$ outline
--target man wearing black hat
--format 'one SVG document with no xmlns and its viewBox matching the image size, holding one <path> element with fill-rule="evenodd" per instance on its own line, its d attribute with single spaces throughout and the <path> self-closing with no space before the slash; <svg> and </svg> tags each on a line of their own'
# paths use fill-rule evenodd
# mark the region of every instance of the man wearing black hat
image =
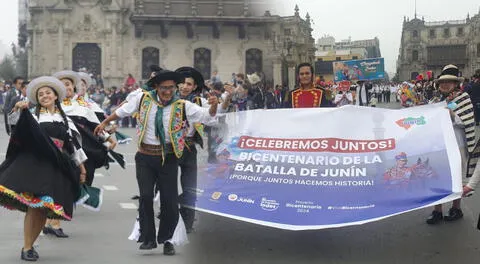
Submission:
<svg viewBox="0 0 480 264">
<path fill-rule="evenodd" d="M 475 129 L 475 122 L 472 103 L 469 95 L 465 92 L 461 91 L 460 84 L 463 80 L 460 76 L 458 66 L 452 65 L 446 65 L 443 69 L 439 78 L 435 81 L 442 96 L 441 100 L 446 101 L 448 104 L 457 142 L 461 155 L 462 176 L 471 177 L 475 169 L 477 163 L 480 156 L 479 149 L 475 147 L 475 140 L 476 136 Z M 427 223 L 432 225 L 439 223 L 444 220 L 447 221 L 455 221 L 460 219 L 464 216 L 460 206 L 462 199 L 456 199 L 453 204 L 447 215 L 443 216 L 442 205 L 436 205 L 433 212 L 427 219 Z"/>
<path fill-rule="evenodd" d="M 175 255 L 175 250 L 171 241 L 179 219 L 177 177 L 179 162 L 186 146 L 185 141 L 188 130 L 187 123 L 215 123 L 218 101 L 217 97 L 209 97 L 208 101 L 210 108 L 206 109 L 176 96 L 177 85 L 183 82 L 183 76 L 178 73 L 166 70 L 162 70 L 155 73 L 154 77 L 146 84 L 154 90 L 138 94 L 119 108 L 95 129 L 96 133 L 102 131 L 111 121 L 129 116 L 138 111 L 139 115 L 138 120 L 138 151 L 135 157 L 137 180 L 140 192 L 140 201 L 141 215 L 140 228 L 145 239 L 139 249 L 144 250 L 149 250 L 157 247 L 157 242 L 164 245 L 164 255 Z M 155 229 L 153 203 L 155 183 L 160 191 L 161 209 L 159 231 L 155 242 Z"/>
<path fill-rule="evenodd" d="M 183 192 L 180 198 L 180 203 L 181 205 L 180 212 L 185 222 L 187 233 L 191 233 L 193 230 L 193 224 L 195 217 L 195 211 L 191 208 L 195 207 L 197 186 L 197 154 L 196 143 L 203 149 L 204 124 L 200 123 L 196 123 L 192 124 L 188 124 L 188 131 L 186 141 L 187 148 L 184 152 L 182 157 L 179 163 L 181 171 L 181 185 Z M 201 73 L 191 67 L 182 67 L 176 70 L 176 71 L 185 77 L 184 83 L 179 85 L 178 93 L 181 99 L 187 100 L 200 106 L 206 108 L 210 107 L 207 100 L 200 96 L 204 87 L 204 79 Z M 226 100 L 223 104 L 219 112 L 225 112 L 221 110 L 227 108 L 229 100 Z"/>
</svg>

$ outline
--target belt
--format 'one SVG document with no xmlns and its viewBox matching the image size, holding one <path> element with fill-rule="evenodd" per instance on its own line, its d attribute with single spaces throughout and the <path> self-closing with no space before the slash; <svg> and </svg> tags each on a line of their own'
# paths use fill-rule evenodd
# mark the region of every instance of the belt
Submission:
<svg viewBox="0 0 480 264">
<path fill-rule="evenodd" d="M 164 153 L 165 155 L 168 154 L 173 153 L 173 148 L 172 144 L 167 144 L 163 152 L 163 147 L 160 145 L 152 145 L 144 143 L 141 143 L 139 148 L 138 151 L 139 152 L 146 155 L 157 156 L 162 156 Z"/>
</svg>

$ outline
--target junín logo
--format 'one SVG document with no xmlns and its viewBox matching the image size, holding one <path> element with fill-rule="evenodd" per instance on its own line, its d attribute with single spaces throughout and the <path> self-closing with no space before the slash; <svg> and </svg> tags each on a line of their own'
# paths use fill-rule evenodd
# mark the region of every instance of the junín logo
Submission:
<svg viewBox="0 0 480 264">
<path fill-rule="evenodd" d="M 422 117 L 416 118 L 409 117 L 407 118 L 401 119 L 397 121 L 396 122 L 397 125 L 407 130 L 414 126 L 415 125 L 424 125 L 426 124 L 425 117 L 421 116 Z"/>
</svg>

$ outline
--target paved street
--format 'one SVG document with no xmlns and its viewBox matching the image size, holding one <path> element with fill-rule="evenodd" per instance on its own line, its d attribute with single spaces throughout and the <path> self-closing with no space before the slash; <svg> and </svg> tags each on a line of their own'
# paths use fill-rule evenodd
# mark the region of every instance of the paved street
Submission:
<svg viewBox="0 0 480 264">
<path fill-rule="evenodd" d="M 425 220 L 431 209 L 420 210 L 366 225 L 317 231 L 293 232 L 258 226 L 220 217 L 204 214 L 199 214 L 196 232 L 190 236 L 190 245 L 177 248 L 178 255 L 171 257 L 163 256 L 161 248 L 148 253 L 140 252 L 136 243 L 127 240 L 136 216 L 136 203 L 129 198 L 138 192 L 134 172 L 133 156 L 137 145 L 133 144 L 119 146 L 117 150 L 126 155 L 128 166 L 126 171 L 115 165 L 108 172 L 103 169 L 98 170 L 98 176 L 93 184 L 105 190 L 102 212 L 95 213 L 80 207 L 76 210 L 73 221 L 63 225 L 64 229 L 71 237 L 67 239 L 58 239 L 42 236 L 38 241 L 38 250 L 41 256 L 39 263 L 67 263 L 71 264 L 84 263 L 126 263 L 199 263 L 273 263 L 277 264 L 296 263 L 431 263 L 439 264 L 446 263 L 477 262 L 480 256 L 480 231 L 475 228 L 480 206 L 480 193 L 466 200 L 463 206 L 465 217 L 460 222 L 432 227 L 425 224 Z M 0 209 L 0 264 L 20 263 L 20 250 L 23 244 L 23 214 Z M 1 159 L 3 160 L 8 142 L 1 117 L 0 144 Z M 134 136 L 134 129 L 125 129 L 121 131 Z M 395 104 L 388 108 L 397 108 Z"/>
</svg>

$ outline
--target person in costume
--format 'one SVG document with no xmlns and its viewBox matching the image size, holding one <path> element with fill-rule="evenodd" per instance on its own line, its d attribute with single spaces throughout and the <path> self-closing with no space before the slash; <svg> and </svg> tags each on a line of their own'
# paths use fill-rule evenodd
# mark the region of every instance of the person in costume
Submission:
<svg viewBox="0 0 480 264">
<path fill-rule="evenodd" d="M 402 152 L 395 156 L 396 164 L 395 166 L 387 170 L 384 175 L 384 180 L 385 184 L 395 186 L 406 187 L 408 184 L 412 175 L 412 169 L 407 166 L 408 161 L 406 153 Z"/>
<path fill-rule="evenodd" d="M 120 107 L 94 130 L 99 134 L 112 121 L 129 116 L 138 111 L 139 112 L 138 141 L 138 151 L 135 157 L 136 167 L 136 173 L 140 194 L 139 204 L 141 209 L 140 226 L 144 242 L 140 245 L 140 250 L 150 250 L 157 247 L 157 243 L 164 244 L 163 251 L 165 255 L 175 255 L 174 245 L 170 243 L 179 220 L 178 195 L 177 180 L 179 160 L 183 155 L 188 128 L 187 124 L 204 123 L 213 123 L 217 112 L 218 99 L 212 95 L 208 100 L 209 108 L 208 110 L 186 100 L 182 100 L 176 96 L 177 85 L 183 82 L 183 75 L 172 71 L 161 70 L 146 84 L 154 89 L 152 91 L 139 94 Z M 155 242 L 155 222 L 153 206 L 155 184 L 160 191 L 161 210 L 159 230 Z"/>
<path fill-rule="evenodd" d="M 88 103 L 76 96 L 75 91 L 83 89 L 76 87 L 81 87 L 83 83 L 78 73 L 68 70 L 54 73 L 54 76 L 64 83 L 67 92 L 66 97 L 62 102 L 62 106 L 67 116 L 71 118 L 78 128 L 82 136 L 83 148 L 87 155 L 88 159 L 85 165 L 87 172 L 87 178 L 85 184 L 88 186 L 92 186 L 94 178 L 95 169 L 108 164 L 108 152 L 116 147 L 116 142 L 110 134 L 104 131 L 98 139 L 93 133 L 94 128 L 101 123 L 97 115 L 88 105 Z"/>
<path fill-rule="evenodd" d="M 81 82 L 77 85 L 78 90 L 77 93 L 74 98 L 76 100 L 81 104 L 85 103 L 87 107 L 93 111 L 97 116 L 100 121 L 104 121 L 106 115 L 103 109 L 94 101 L 89 98 L 87 92 L 88 88 L 91 86 L 92 80 L 92 79 L 88 73 L 82 72 L 77 72 L 78 76 Z"/>
<path fill-rule="evenodd" d="M 325 90 L 321 88 L 317 88 L 314 84 L 314 69 L 312 65 L 308 63 L 301 63 L 297 68 L 297 75 L 299 79 L 299 87 L 293 90 L 286 96 L 285 101 L 285 108 L 303 108 L 326 107 L 336 107 L 331 101 L 327 99 L 327 95 Z"/>
<path fill-rule="evenodd" d="M 179 162 L 181 173 L 181 185 L 183 192 L 180 198 L 180 212 L 185 222 L 187 233 L 193 232 L 193 225 L 195 217 L 195 210 L 191 207 L 195 207 L 197 187 L 197 154 L 196 143 L 203 149 L 204 124 L 200 123 L 195 123 L 193 124 L 188 124 L 188 130 L 186 140 L 187 149 L 183 152 L 183 156 L 180 158 Z M 192 67 L 182 67 L 176 70 L 176 71 L 184 76 L 185 80 L 180 86 L 178 93 L 180 98 L 194 103 L 203 108 L 210 108 L 210 106 L 205 98 L 201 97 L 202 91 L 205 89 L 204 84 L 205 82 L 202 74 Z M 227 109 L 229 101 L 227 99 L 218 112 L 225 112 L 221 110 Z"/>
<path fill-rule="evenodd" d="M 67 117 L 62 108 L 60 102 L 66 96 L 66 90 L 62 82 L 53 77 L 44 77 L 35 78 L 27 87 L 27 94 L 28 100 L 36 105 L 32 114 L 28 109 L 28 102 L 23 102 L 15 106 L 19 109 L 23 109 L 17 124 L 17 128 L 9 144 L 5 161 L 0 166 L 0 204 L 8 209 L 13 209 L 26 212 L 24 224 L 24 244 L 21 254 L 21 259 L 28 261 L 37 261 L 40 257 L 33 246 L 48 218 L 62 220 L 72 220 L 73 206 L 79 195 L 79 182 L 84 181 L 86 177 L 86 171 L 83 165 L 87 158 L 79 143 L 79 133 L 72 121 Z"/>
<path fill-rule="evenodd" d="M 459 75 L 459 70 L 457 66 L 453 65 L 446 65 L 443 69 L 439 78 L 435 81 L 441 94 L 441 101 L 447 102 L 450 113 L 457 142 L 460 150 L 461 156 L 462 175 L 466 175 L 469 179 L 472 175 L 480 156 L 480 149 L 475 147 L 475 141 L 476 137 L 475 128 L 474 109 L 470 98 L 468 94 L 460 90 L 460 83 L 464 80 Z M 435 206 L 434 210 L 427 220 L 427 224 L 437 224 L 443 220 L 448 221 L 453 221 L 461 219 L 463 215 L 461 208 L 461 198 L 454 201 L 447 215 L 443 216 L 441 204 Z"/>
</svg>

